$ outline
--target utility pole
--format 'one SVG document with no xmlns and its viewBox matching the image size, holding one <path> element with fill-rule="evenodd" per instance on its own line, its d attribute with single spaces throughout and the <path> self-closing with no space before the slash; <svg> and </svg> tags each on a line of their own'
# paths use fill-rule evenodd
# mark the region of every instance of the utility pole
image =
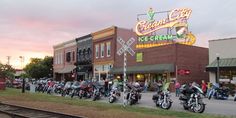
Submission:
<svg viewBox="0 0 236 118">
<path fill-rule="evenodd" d="M 7 64 L 10 65 L 10 62 L 11 56 L 7 56 Z"/>
</svg>

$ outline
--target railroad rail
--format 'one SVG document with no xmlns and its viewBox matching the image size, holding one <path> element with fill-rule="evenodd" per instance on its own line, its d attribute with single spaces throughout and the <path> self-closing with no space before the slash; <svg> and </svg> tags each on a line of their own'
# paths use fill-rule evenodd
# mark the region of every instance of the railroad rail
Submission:
<svg viewBox="0 0 236 118">
<path fill-rule="evenodd" d="M 29 108 L 29 107 L 14 105 L 5 103 L 1 103 L 0 101 L 0 113 L 6 114 L 13 118 L 86 118 L 82 116 L 77 116 L 66 114 L 56 112 L 52 111 L 48 111 L 34 108 Z"/>
</svg>

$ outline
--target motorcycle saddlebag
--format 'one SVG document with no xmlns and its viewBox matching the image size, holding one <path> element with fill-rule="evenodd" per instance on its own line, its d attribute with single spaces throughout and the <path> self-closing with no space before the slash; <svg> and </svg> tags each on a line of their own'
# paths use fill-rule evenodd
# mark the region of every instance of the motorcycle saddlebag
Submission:
<svg viewBox="0 0 236 118">
<path fill-rule="evenodd" d="M 157 100 L 158 99 L 158 95 L 156 93 L 154 96 L 153 94 L 152 100 Z"/>
</svg>

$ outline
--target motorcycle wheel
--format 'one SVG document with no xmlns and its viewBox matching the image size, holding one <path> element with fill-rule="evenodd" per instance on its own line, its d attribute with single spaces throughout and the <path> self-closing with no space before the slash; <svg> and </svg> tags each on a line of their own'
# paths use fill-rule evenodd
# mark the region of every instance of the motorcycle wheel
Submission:
<svg viewBox="0 0 236 118">
<path fill-rule="evenodd" d="M 94 101 L 96 101 L 97 97 L 95 94 L 92 99 Z"/>
<path fill-rule="evenodd" d="M 112 96 L 110 97 L 109 98 L 109 103 L 113 103 L 114 102 L 116 98 Z"/>
<path fill-rule="evenodd" d="M 156 107 L 159 107 L 160 106 L 158 100 L 155 101 Z"/>
<path fill-rule="evenodd" d="M 201 103 L 198 103 L 197 107 L 196 105 L 194 105 L 192 110 L 196 113 L 203 113 L 205 109 L 205 104 Z"/>
<path fill-rule="evenodd" d="M 75 93 L 74 92 L 71 94 L 71 98 L 73 98 Z"/>
<path fill-rule="evenodd" d="M 63 92 L 62 90 L 61 96 L 65 97 L 64 96 L 66 95 L 64 90 Z"/>
<path fill-rule="evenodd" d="M 185 104 L 183 104 L 183 106 L 184 110 L 188 110 L 190 108 Z"/>
<path fill-rule="evenodd" d="M 166 109 L 168 110 L 168 108 L 169 110 L 172 105 L 172 102 L 168 101 L 166 103 L 162 102 L 161 104 L 161 108 Z"/>
</svg>

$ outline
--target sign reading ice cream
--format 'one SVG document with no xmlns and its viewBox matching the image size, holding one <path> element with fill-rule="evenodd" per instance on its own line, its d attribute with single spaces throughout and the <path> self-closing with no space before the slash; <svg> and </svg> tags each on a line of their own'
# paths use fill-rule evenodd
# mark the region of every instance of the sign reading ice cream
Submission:
<svg viewBox="0 0 236 118">
<path fill-rule="evenodd" d="M 192 10 L 187 8 L 173 9 L 175 10 L 167 11 L 168 14 L 166 18 L 156 21 L 155 22 L 154 17 L 157 12 L 154 12 L 151 7 L 147 13 L 148 19 L 149 20 L 141 20 L 137 22 L 135 29 L 136 33 L 138 36 L 138 42 L 139 42 L 136 46 L 136 48 L 146 48 L 175 43 L 179 43 L 189 45 L 193 45 L 195 42 L 195 37 L 192 33 L 188 31 L 188 26 L 187 21 L 189 18 L 192 12 Z M 152 35 L 159 30 L 166 28 L 170 29 L 170 31 L 174 31 L 172 30 L 175 29 L 175 34 L 171 33 L 164 35 Z"/>
</svg>

